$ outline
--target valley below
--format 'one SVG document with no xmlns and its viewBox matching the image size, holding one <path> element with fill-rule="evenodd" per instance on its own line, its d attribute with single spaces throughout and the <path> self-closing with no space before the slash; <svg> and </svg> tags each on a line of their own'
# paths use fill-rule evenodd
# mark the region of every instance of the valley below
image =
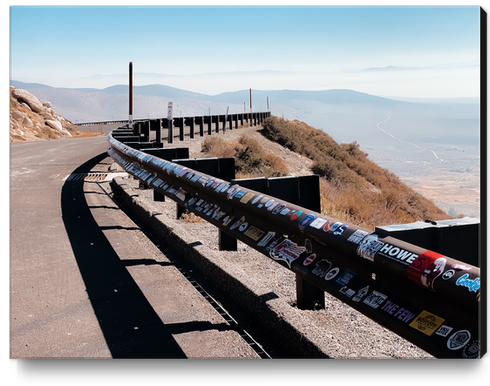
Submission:
<svg viewBox="0 0 490 386">
<path fill-rule="evenodd" d="M 479 137 L 475 135 L 475 130 L 468 130 L 468 136 L 462 139 L 448 135 L 440 142 L 427 141 L 418 133 L 411 134 L 409 128 L 402 132 L 397 133 L 385 123 L 386 131 L 376 130 L 379 125 L 373 122 L 370 126 L 358 140 L 361 150 L 369 154 L 369 158 L 380 166 L 389 170 L 397 175 L 405 184 L 436 204 L 440 208 L 453 217 L 461 215 L 480 218 L 481 190 L 481 173 Z M 428 132 L 440 130 L 444 123 L 432 122 L 433 127 L 427 127 Z M 343 142 L 350 142 L 343 134 Z"/>
</svg>

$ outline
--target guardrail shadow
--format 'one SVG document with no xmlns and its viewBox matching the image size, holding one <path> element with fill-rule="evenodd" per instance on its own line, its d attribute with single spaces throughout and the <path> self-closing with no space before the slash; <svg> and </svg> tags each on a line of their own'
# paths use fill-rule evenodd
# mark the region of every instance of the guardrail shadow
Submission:
<svg viewBox="0 0 490 386">
<path fill-rule="evenodd" d="M 175 325 L 167 326 L 163 323 L 127 270 L 126 265 L 118 256 L 92 215 L 83 191 L 84 181 L 66 181 L 62 188 L 61 197 L 61 204 L 63 221 L 92 306 L 110 351 L 113 358 L 186 358 L 186 356 L 171 334 L 175 329 Z M 73 173 L 87 172 L 100 161 L 109 155 L 104 152 L 75 169 Z"/>
</svg>

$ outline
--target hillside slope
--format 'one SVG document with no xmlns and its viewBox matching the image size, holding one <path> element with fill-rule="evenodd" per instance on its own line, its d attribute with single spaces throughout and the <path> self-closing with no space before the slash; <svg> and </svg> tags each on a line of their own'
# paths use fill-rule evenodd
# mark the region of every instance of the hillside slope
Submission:
<svg viewBox="0 0 490 386">
<path fill-rule="evenodd" d="M 396 175 L 380 167 L 369 159 L 367 154 L 361 151 L 357 143 L 345 144 L 338 144 L 325 132 L 313 128 L 300 121 L 288 121 L 274 116 L 266 119 L 261 128 L 246 128 L 242 130 L 227 131 L 225 135 L 220 136 L 206 137 L 200 141 L 200 150 L 194 141 L 188 141 L 192 157 L 213 157 L 235 157 L 237 165 L 238 178 L 267 176 L 320 174 L 321 210 L 324 215 L 371 229 L 377 226 L 407 223 L 418 221 L 450 219 L 449 215 L 440 209 L 432 202 L 402 183 Z M 271 168 L 271 157 L 279 157 L 282 162 L 274 161 L 274 165 L 284 164 L 288 173 L 284 173 L 282 165 L 275 173 Z M 244 160 L 254 160 L 247 169 L 243 166 Z"/>
</svg>

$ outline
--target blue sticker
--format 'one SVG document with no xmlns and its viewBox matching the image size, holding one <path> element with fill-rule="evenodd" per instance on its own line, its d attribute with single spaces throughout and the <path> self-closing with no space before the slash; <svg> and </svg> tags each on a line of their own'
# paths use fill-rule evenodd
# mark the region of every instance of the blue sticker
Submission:
<svg viewBox="0 0 490 386">
<path fill-rule="evenodd" d="M 316 214 L 309 214 L 303 218 L 299 224 L 299 228 L 301 232 L 303 232 L 306 226 L 315 220 L 317 216 Z"/>
</svg>

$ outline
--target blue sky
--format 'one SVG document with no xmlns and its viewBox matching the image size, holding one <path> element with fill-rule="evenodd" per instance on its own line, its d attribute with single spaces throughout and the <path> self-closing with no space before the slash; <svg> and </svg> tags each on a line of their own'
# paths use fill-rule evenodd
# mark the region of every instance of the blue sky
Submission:
<svg viewBox="0 0 490 386">
<path fill-rule="evenodd" d="M 256 7 L 48 7 L 14 6 L 10 8 L 10 77 L 15 80 L 38 81 L 57 87 L 108 87 L 111 80 L 107 77 L 106 82 L 90 77 L 94 75 L 127 74 L 129 61 L 134 62 L 135 84 L 139 84 L 137 74 L 150 73 L 181 75 L 166 81 L 172 86 L 210 94 L 247 88 L 253 78 L 243 75 L 243 82 L 221 82 L 216 76 L 198 77 L 186 82 L 183 75 L 244 71 L 282 71 L 288 73 L 261 81 L 262 89 L 310 89 L 349 88 L 380 95 L 417 96 L 479 96 L 478 64 L 480 52 L 479 7 L 286 7 L 278 6 Z M 392 72 L 378 72 L 375 76 L 358 73 L 347 75 L 338 71 L 389 66 L 406 67 L 394 77 Z M 426 89 L 414 87 L 414 76 Z M 156 79 L 144 78 L 146 83 L 162 83 Z"/>
</svg>

